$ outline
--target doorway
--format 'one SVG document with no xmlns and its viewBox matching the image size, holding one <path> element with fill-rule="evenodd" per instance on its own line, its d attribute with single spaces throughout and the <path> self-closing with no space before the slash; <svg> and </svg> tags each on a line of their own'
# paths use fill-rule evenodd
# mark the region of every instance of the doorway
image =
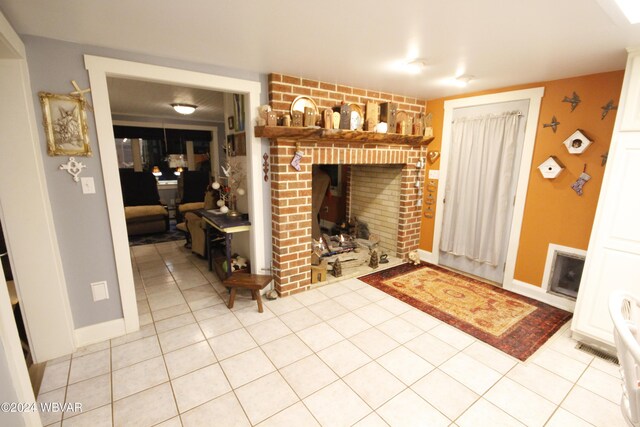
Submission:
<svg viewBox="0 0 640 427">
<path fill-rule="evenodd" d="M 439 188 L 443 189 L 447 187 L 449 158 L 452 154 L 451 146 L 453 121 L 459 114 L 463 114 L 468 107 L 489 107 L 499 104 L 520 101 L 528 101 L 528 107 L 522 118 L 524 137 L 521 148 L 520 161 L 516 163 L 517 170 L 514 174 L 515 180 L 513 184 L 515 189 L 515 195 L 512 199 L 512 213 L 509 227 L 505 230 L 506 252 L 503 256 L 504 260 L 499 270 L 503 270 L 500 282 L 505 289 L 514 289 L 513 279 L 527 191 L 542 96 L 544 95 L 544 87 L 528 89 L 478 96 L 445 101 L 444 110 L 443 131 L 441 153 L 441 168 L 439 172 Z M 434 248 L 429 260 L 435 264 L 447 263 L 447 259 L 441 259 L 440 242 L 443 229 L 443 225 L 445 198 L 445 191 L 439 191 L 437 196 L 434 235 Z M 460 110 L 455 116 L 456 110 Z"/>
<path fill-rule="evenodd" d="M 529 99 L 461 108 L 453 110 L 454 129 L 448 166 L 450 177 L 445 188 L 445 201 L 449 198 L 449 203 L 445 203 L 444 228 L 440 244 L 440 264 L 447 267 L 499 284 L 503 281 L 509 235 L 513 214 L 513 203 L 524 142 L 526 119 L 529 107 Z"/>
</svg>

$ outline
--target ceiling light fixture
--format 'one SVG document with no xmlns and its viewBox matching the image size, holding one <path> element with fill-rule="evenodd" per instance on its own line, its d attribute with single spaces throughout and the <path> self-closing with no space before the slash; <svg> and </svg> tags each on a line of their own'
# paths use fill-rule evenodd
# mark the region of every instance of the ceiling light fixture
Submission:
<svg viewBox="0 0 640 427">
<path fill-rule="evenodd" d="M 456 77 L 455 81 L 457 86 L 462 87 L 466 87 L 473 79 L 474 81 L 474 76 L 466 74 L 464 74 L 457 77 Z"/>
<path fill-rule="evenodd" d="M 195 105 L 179 103 L 173 103 L 171 104 L 170 104 L 174 109 L 177 112 L 184 115 L 189 115 L 193 113 L 196 110 L 197 106 Z"/>
<path fill-rule="evenodd" d="M 631 24 L 635 24 L 640 23 L 640 3 L 636 0 L 614 0 L 617 5 L 622 11 L 627 19 Z"/>
</svg>

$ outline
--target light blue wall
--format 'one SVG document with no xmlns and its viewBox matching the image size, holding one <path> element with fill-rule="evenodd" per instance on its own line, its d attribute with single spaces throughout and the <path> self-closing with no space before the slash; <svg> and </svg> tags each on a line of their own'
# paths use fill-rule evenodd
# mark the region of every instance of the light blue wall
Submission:
<svg viewBox="0 0 640 427">
<path fill-rule="evenodd" d="M 41 111 L 37 92 L 42 91 L 65 94 L 73 91 L 71 80 L 75 80 L 82 89 L 89 87 L 88 75 L 85 69 L 83 55 L 88 54 L 170 67 L 262 82 L 262 103 L 267 103 L 267 76 L 262 74 L 203 64 L 145 55 L 30 36 L 21 36 L 26 48 L 34 102 L 36 108 L 37 126 L 41 142 L 41 150 L 48 188 L 75 328 L 79 328 L 123 317 L 117 277 L 100 160 L 93 114 L 88 112 L 89 135 L 93 156 L 79 159 L 88 167 L 82 171 L 81 176 L 91 176 L 95 179 L 96 194 L 83 195 L 80 185 L 75 183 L 67 172 L 59 170 L 59 165 L 67 162 L 67 157 L 51 157 L 46 154 L 46 141 L 41 121 Z M 89 283 L 107 280 L 110 299 L 93 303 Z"/>
</svg>

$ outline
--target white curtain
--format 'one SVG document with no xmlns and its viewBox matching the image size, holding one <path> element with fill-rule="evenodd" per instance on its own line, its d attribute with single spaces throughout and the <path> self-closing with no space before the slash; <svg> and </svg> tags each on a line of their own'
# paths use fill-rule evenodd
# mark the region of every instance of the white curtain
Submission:
<svg viewBox="0 0 640 427">
<path fill-rule="evenodd" d="M 458 119 L 452 124 L 452 138 L 447 176 L 443 222 L 440 245 L 440 250 L 494 266 L 498 263 L 504 242 L 504 233 L 509 217 L 510 190 L 516 149 L 519 112 L 511 112 L 506 114 Z"/>
</svg>

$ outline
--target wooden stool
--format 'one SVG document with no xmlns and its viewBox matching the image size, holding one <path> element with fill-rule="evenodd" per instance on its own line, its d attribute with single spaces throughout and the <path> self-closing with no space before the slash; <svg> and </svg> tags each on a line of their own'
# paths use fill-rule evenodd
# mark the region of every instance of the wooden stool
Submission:
<svg viewBox="0 0 640 427">
<path fill-rule="evenodd" d="M 260 291 L 268 285 L 271 281 L 272 277 L 268 275 L 259 275 L 244 273 L 233 273 L 229 278 L 223 281 L 223 286 L 231 288 L 230 299 L 229 297 L 228 308 L 233 309 L 237 288 L 243 288 L 251 290 L 252 299 L 257 300 L 258 308 L 258 312 L 263 313 L 263 308 Z"/>
</svg>

